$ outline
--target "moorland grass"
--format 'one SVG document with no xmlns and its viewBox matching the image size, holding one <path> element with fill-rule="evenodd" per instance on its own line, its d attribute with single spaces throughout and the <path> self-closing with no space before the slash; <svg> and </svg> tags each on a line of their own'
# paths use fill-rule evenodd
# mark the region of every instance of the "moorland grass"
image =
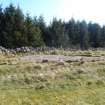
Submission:
<svg viewBox="0 0 105 105">
<path fill-rule="evenodd" d="M 105 61 L 84 62 L 45 62 L 25 61 L 21 61 L 17 60 L 19 55 L 10 57 L 11 56 L 0 55 L 1 59 L 0 60 L 0 105 L 105 105 Z"/>
</svg>

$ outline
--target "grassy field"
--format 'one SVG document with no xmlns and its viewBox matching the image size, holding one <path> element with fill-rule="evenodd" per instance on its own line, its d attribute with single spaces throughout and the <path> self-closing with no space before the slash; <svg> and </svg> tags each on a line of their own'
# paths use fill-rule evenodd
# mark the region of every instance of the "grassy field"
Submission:
<svg viewBox="0 0 105 105">
<path fill-rule="evenodd" d="M 105 61 L 81 62 L 83 61 L 77 62 L 50 62 L 20 61 L 19 62 L 18 57 L 23 55 L 0 55 L 0 105 L 105 105 Z M 56 51 L 58 52 L 54 54 L 72 55 L 77 56 L 75 55 L 96 56 L 103 56 L 105 55 L 105 51 L 74 51 L 74 53 L 69 51 L 65 51 L 61 52 L 62 51 Z M 52 53 L 50 52 L 51 53 L 44 52 L 44 54 L 50 54 Z M 43 54 L 43 53 L 40 52 L 40 54 Z"/>
<path fill-rule="evenodd" d="M 44 55 L 42 54 L 49 55 L 57 55 L 61 54 L 59 55 L 72 56 L 91 56 L 89 57 L 94 56 L 92 57 L 97 56 L 105 56 L 105 49 L 96 49 L 90 50 L 92 49 L 88 50 L 83 50 L 85 51 L 78 50 L 74 50 L 60 49 L 54 49 L 52 50 L 37 51 L 32 53 L 36 55 L 38 54 L 39 55 Z"/>
</svg>

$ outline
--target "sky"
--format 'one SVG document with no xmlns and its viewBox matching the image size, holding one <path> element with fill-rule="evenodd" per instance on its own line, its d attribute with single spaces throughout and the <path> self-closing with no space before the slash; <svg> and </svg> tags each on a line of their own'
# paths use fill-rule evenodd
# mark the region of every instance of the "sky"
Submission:
<svg viewBox="0 0 105 105">
<path fill-rule="evenodd" d="M 7 6 L 11 3 L 15 5 L 15 6 L 19 5 L 22 10 L 23 10 L 24 14 L 29 13 L 32 17 L 37 16 L 43 15 L 45 19 L 46 22 L 48 23 L 55 17 L 59 18 L 57 19 L 62 19 L 66 21 L 71 20 L 69 19 L 74 18 L 76 20 L 86 20 L 88 22 L 90 21 L 99 23 L 101 25 L 105 24 L 105 0 L 0 0 L 0 5 L 1 3 L 4 8 Z"/>
</svg>

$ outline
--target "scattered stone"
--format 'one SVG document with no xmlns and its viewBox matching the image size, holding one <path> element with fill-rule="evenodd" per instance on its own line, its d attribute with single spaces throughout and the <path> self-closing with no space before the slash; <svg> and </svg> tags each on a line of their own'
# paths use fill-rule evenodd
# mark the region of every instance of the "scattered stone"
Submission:
<svg viewBox="0 0 105 105">
<path fill-rule="evenodd" d="M 47 63 L 49 61 L 47 59 L 43 59 L 42 62 L 43 63 Z"/>
</svg>

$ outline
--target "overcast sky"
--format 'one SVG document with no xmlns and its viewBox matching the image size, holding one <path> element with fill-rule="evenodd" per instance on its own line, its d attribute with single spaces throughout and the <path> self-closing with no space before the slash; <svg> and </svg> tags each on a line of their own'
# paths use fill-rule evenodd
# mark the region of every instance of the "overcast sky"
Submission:
<svg viewBox="0 0 105 105">
<path fill-rule="evenodd" d="M 46 22 L 49 22 L 54 17 L 60 18 L 66 21 L 67 21 L 72 17 L 77 20 L 83 20 L 83 19 L 87 21 L 87 22 L 91 21 L 96 22 L 102 25 L 105 24 L 105 0 L 0 0 L 0 4 L 1 2 L 4 8 L 5 7 L 9 5 L 11 3 L 15 4 L 16 5 L 20 5 L 21 8 L 26 15 L 27 12 L 32 16 L 38 15 L 36 16 L 43 15 L 45 18 Z"/>
</svg>

